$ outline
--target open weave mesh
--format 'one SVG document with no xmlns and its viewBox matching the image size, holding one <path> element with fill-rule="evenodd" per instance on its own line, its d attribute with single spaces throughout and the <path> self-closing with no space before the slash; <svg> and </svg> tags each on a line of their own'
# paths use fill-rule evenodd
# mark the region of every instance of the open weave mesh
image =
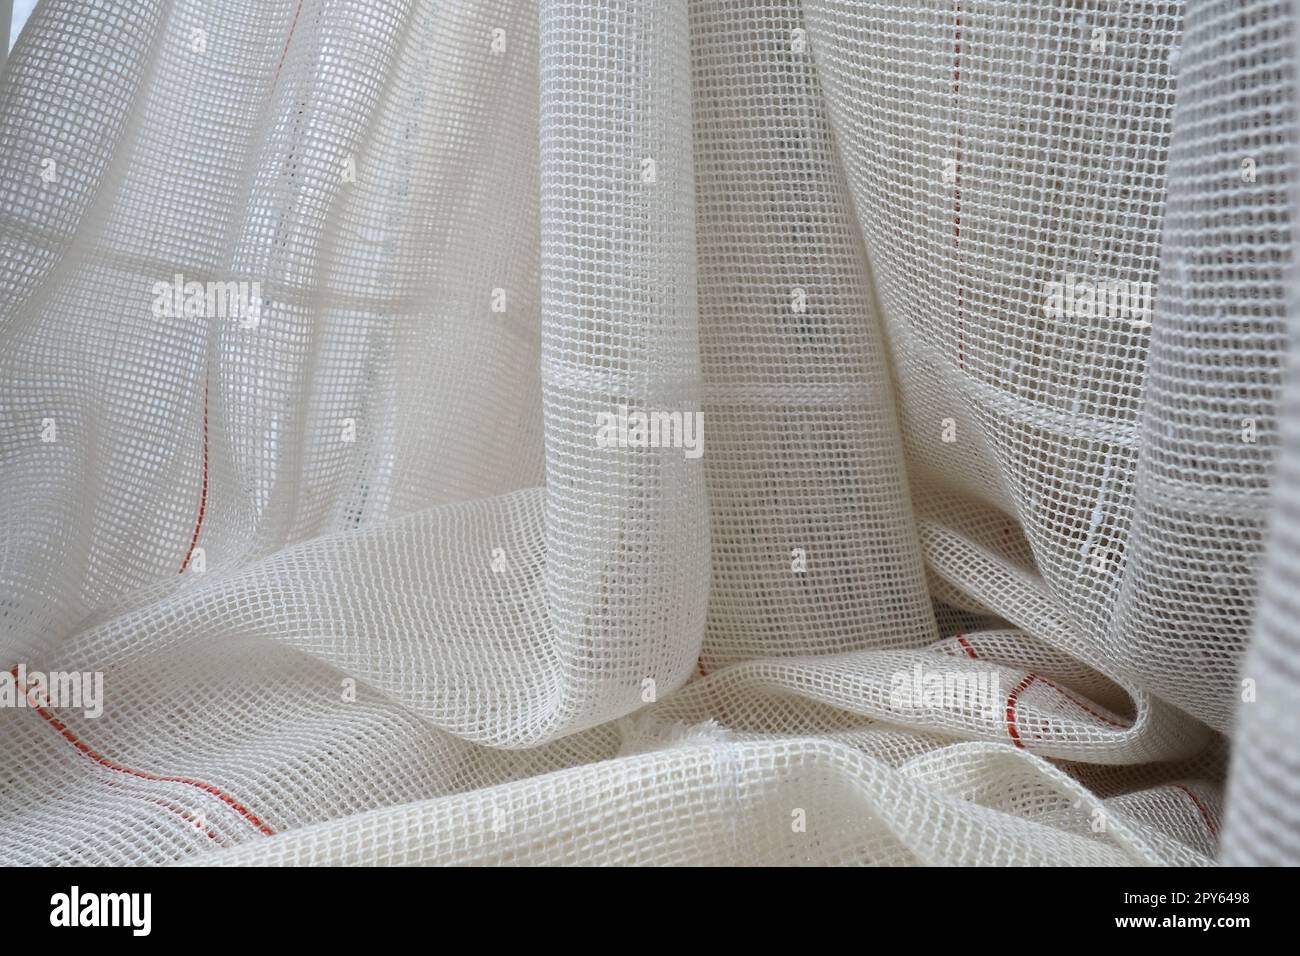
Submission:
<svg viewBox="0 0 1300 956">
<path fill-rule="evenodd" d="M 1286 0 L 207 0 L 43 0 L 13 52 L 0 87 L 0 665 L 103 675 L 103 715 L 20 702 L 0 709 L 0 863 L 1206 864 L 1215 860 L 1300 863 L 1300 597 L 1300 395 L 1281 396 L 1293 346 L 1296 9 Z M 616 412 L 704 417 L 697 448 L 602 442 L 596 423 Z M 251 288 L 244 313 L 158 314 L 156 287 L 174 281 Z M 981 693 L 916 698 L 931 676 Z"/>
</svg>

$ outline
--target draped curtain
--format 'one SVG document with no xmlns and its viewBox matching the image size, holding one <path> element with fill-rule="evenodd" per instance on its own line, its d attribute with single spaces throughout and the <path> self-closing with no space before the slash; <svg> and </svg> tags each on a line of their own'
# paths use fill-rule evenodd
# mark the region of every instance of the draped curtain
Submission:
<svg viewBox="0 0 1300 956">
<path fill-rule="evenodd" d="M 1300 573 L 1296 400 L 1283 398 L 1294 274 L 1296 8 L 1283 0 L 540 0 L 42 0 L 12 54 L 0 88 L 0 660 L 6 670 L 102 675 L 102 714 L 43 706 L 22 691 L 0 713 L 4 863 L 1157 864 L 1300 862 L 1300 668 L 1293 630 Z M 641 416 L 664 427 L 653 442 L 626 424 Z"/>
</svg>

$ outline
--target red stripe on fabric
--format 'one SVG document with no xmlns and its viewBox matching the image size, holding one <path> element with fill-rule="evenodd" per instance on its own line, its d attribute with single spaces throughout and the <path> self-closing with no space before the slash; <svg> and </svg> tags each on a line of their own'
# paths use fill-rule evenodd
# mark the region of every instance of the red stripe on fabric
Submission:
<svg viewBox="0 0 1300 956">
<path fill-rule="evenodd" d="M 262 833 L 269 836 L 274 834 L 273 830 L 232 796 L 214 785 L 187 777 L 160 775 L 125 766 L 93 750 L 68 727 L 48 710 L 34 701 L 25 687 L 24 692 L 31 706 L 47 723 L 84 756 L 111 770 L 153 782 L 167 782 L 184 784 L 203 791 L 225 803 Z M 11 672 L 17 684 L 18 668 L 14 667 Z"/>
</svg>

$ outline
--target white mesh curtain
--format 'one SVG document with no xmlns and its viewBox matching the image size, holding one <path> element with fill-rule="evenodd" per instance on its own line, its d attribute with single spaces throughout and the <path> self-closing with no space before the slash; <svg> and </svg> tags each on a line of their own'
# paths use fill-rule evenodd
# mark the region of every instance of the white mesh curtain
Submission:
<svg viewBox="0 0 1300 956">
<path fill-rule="evenodd" d="M 42 0 L 10 58 L 0 91 L 0 659 L 16 691 L 0 711 L 0 860 L 7 863 L 1176 864 L 1300 861 L 1300 396 L 1282 397 L 1294 276 L 1296 8 L 1281 0 Z M 102 714 L 41 702 L 19 674 L 102 674 Z M 675 442 L 602 441 L 599 422 L 645 415 L 676 424 Z"/>
</svg>

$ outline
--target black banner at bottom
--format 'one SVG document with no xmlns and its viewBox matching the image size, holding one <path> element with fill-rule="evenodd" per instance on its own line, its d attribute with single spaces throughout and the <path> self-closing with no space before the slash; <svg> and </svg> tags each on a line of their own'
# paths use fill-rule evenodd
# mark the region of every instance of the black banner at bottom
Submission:
<svg viewBox="0 0 1300 956">
<path fill-rule="evenodd" d="M 659 935 L 684 915 L 688 926 L 725 919 L 730 932 L 752 912 L 756 925 L 814 937 L 851 931 L 862 943 L 916 934 L 931 942 L 982 935 L 1004 923 L 1020 932 L 1037 929 L 1068 942 L 1101 935 L 1147 941 L 1189 934 L 1227 943 L 1255 930 L 1284 931 L 1290 924 L 1281 911 L 1293 874 L 1277 870 L 1026 870 L 910 869 L 807 873 L 732 871 L 721 881 L 717 872 L 690 871 L 601 874 L 600 884 L 591 884 L 589 873 L 556 871 L 545 873 L 426 870 L 296 869 L 291 871 L 215 869 L 0 869 L 11 938 L 30 942 L 33 932 L 132 942 L 148 940 L 210 944 L 269 942 L 346 944 L 353 938 L 373 944 L 375 931 L 421 933 L 499 909 L 511 919 L 489 921 L 493 930 L 516 928 L 534 939 L 543 926 L 580 917 L 589 940 L 592 914 L 608 915 L 626 927 L 632 920 Z M 643 901 L 643 912 L 631 912 L 633 898 Z M 654 895 L 627 896 L 632 890 L 651 891 Z"/>
</svg>

